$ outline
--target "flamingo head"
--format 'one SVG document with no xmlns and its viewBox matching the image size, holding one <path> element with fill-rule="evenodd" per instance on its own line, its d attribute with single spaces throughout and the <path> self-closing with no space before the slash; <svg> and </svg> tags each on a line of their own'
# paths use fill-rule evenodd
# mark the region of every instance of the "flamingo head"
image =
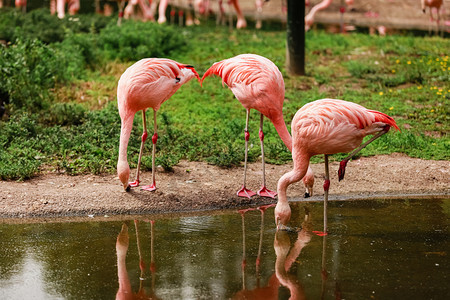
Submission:
<svg viewBox="0 0 450 300">
<path fill-rule="evenodd" d="M 129 191 L 130 189 L 129 180 L 130 172 L 130 168 L 127 162 L 125 161 L 119 161 L 117 165 L 117 168 L 118 176 L 123 185 L 125 191 Z"/>
<path fill-rule="evenodd" d="M 307 173 L 303 178 L 302 180 L 306 189 L 305 196 L 304 196 L 305 198 L 312 197 L 313 195 L 314 177 L 314 175 L 313 174 L 309 174 Z"/>
<path fill-rule="evenodd" d="M 290 239 L 288 234 L 287 231 L 277 231 L 275 235 L 274 244 L 274 248 L 276 255 L 277 259 L 280 258 L 280 259 L 284 258 L 288 255 L 290 248 Z"/>
<path fill-rule="evenodd" d="M 275 220 L 277 227 L 278 230 L 281 225 L 287 225 L 290 219 L 291 214 L 291 210 L 289 205 L 288 202 L 281 202 L 279 200 L 275 208 Z"/>
</svg>

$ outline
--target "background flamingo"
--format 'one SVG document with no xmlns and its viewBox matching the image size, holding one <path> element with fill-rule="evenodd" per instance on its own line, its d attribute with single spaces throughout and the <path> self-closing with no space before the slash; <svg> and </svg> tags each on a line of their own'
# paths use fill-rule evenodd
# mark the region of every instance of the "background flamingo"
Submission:
<svg viewBox="0 0 450 300">
<path fill-rule="evenodd" d="M 155 157 L 157 137 L 157 129 L 156 114 L 162 103 L 169 99 L 183 84 L 195 77 L 199 80 L 199 76 L 193 67 L 189 65 L 184 65 L 169 59 L 159 58 L 146 58 L 135 63 L 126 70 L 119 79 L 117 91 L 118 105 L 119 112 L 121 119 L 121 128 L 119 154 L 117 169 L 119 178 L 122 183 L 125 190 L 129 190 L 130 186 L 139 186 L 139 173 L 144 143 L 147 137 L 145 112 L 147 108 L 152 108 L 154 113 L 154 134 L 152 138 L 153 145 L 152 158 L 152 185 L 144 186 L 143 189 L 151 191 L 156 190 L 155 173 Z M 143 125 L 143 131 L 137 169 L 136 179 L 133 183 L 128 183 L 130 171 L 129 165 L 127 161 L 127 148 L 132 128 L 134 116 L 137 111 L 142 111 Z"/>
<path fill-rule="evenodd" d="M 305 31 L 308 31 L 311 27 L 314 22 L 314 18 L 316 13 L 321 10 L 325 9 L 331 5 L 332 1 L 333 0 L 325 0 L 312 7 L 308 14 L 305 17 Z M 352 6 L 353 4 L 353 0 L 345 0 L 345 1 L 348 6 Z M 341 15 L 341 19 L 342 21 L 342 16 L 345 11 L 345 10 L 344 6 L 340 8 Z"/>
<path fill-rule="evenodd" d="M 440 15 L 439 11 L 443 3 L 443 0 L 421 0 L 421 7 L 424 14 L 426 11 L 426 7 L 430 8 L 429 9 L 430 17 L 430 21 L 433 22 L 434 20 L 432 12 L 433 9 L 437 10 L 436 11 L 436 15 L 437 31 L 439 34 L 440 26 Z"/>
<path fill-rule="evenodd" d="M 238 196 L 251 198 L 256 193 L 246 188 L 246 176 L 247 164 L 248 142 L 250 136 L 248 128 L 250 109 L 256 109 L 261 113 L 260 120 L 260 129 L 259 134 L 261 147 L 262 157 L 263 180 L 261 189 L 257 192 L 259 196 L 271 197 L 275 197 L 276 193 L 267 189 L 265 179 L 264 146 L 263 120 L 265 115 L 273 123 L 279 135 L 290 151 L 292 148 L 292 140 L 285 123 L 282 112 L 284 97 L 284 81 L 281 73 L 274 63 L 264 57 L 253 54 L 243 54 L 214 63 L 205 73 L 202 78 L 202 82 L 208 76 L 213 74 L 221 77 L 223 82 L 228 86 L 247 111 L 246 117 L 245 136 L 245 158 L 243 186 L 237 193 Z M 309 180 L 311 180 L 312 172 L 310 169 L 309 175 Z"/>
<path fill-rule="evenodd" d="M 21 9 L 24 13 L 26 12 L 27 0 L 15 0 L 15 6 L 17 9 Z"/>
<path fill-rule="evenodd" d="M 391 126 L 399 130 L 394 120 L 390 117 L 383 113 L 367 109 L 360 105 L 342 100 L 328 99 L 323 99 L 306 104 L 294 116 L 291 126 L 293 143 L 292 156 L 294 164 L 293 170 L 283 175 L 278 182 L 278 201 L 275 211 L 275 218 L 277 225 L 281 224 L 286 225 L 289 220 L 291 212 L 286 195 L 287 188 L 291 184 L 301 180 L 307 171 L 311 157 L 318 154 L 325 154 L 325 178 L 324 189 L 325 193 L 324 206 L 324 232 L 326 233 L 327 220 L 326 213 L 329 186 L 328 155 L 338 153 L 350 151 L 357 148 L 353 153 L 342 162 L 339 171 L 339 180 L 343 179 L 347 162 L 351 157 L 376 138 L 388 132 Z M 365 136 L 375 134 L 374 137 L 359 147 Z"/>
<path fill-rule="evenodd" d="M 65 7 L 67 2 L 68 10 L 70 15 L 74 15 L 77 14 L 80 8 L 80 2 L 79 0 L 51 0 L 50 5 L 50 10 L 53 15 L 55 12 L 55 7 L 58 18 L 63 19 L 65 16 Z M 55 1 L 56 1 L 56 5 L 55 6 Z"/>
</svg>

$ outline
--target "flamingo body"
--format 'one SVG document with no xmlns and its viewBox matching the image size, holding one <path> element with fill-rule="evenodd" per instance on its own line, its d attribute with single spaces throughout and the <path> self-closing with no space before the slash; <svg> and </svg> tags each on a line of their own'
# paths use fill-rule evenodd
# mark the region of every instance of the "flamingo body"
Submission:
<svg viewBox="0 0 450 300">
<path fill-rule="evenodd" d="M 399 129 L 394 120 L 386 114 L 379 112 L 367 109 L 360 105 L 354 103 L 341 100 L 331 99 L 322 99 L 307 104 L 300 109 L 295 115 L 291 123 L 291 127 L 293 143 L 292 156 L 294 164 L 293 170 L 283 175 L 278 182 L 278 202 L 275 211 L 276 223 L 281 222 L 284 226 L 289 221 L 290 215 L 290 210 L 286 195 L 286 191 L 289 185 L 302 179 L 307 172 L 310 159 L 313 155 L 323 154 L 327 155 L 350 151 L 358 147 L 362 143 L 364 136 L 375 134 L 383 131 L 387 131 L 391 126 L 398 130 Z M 323 188 L 328 191 L 329 182 L 328 178 Z"/>
<path fill-rule="evenodd" d="M 119 156 L 117 168 L 119 178 L 126 190 L 129 188 L 128 183 L 130 169 L 128 164 L 126 151 L 133 123 L 134 115 L 139 111 L 143 111 L 144 119 L 144 133 L 142 139 L 142 143 L 146 140 L 145 119 L 145 110 L 149 108 L 153 109 L 155 114 L 163 103 L 169 99 L 183 84 L 195 77 L 199 78 L 198 74 L 192 66 L 181 64 L 170 59 L 158 58 L 146 58 L 135 63 L 126 70 L 119 79 L 117 91 L 118 105 L 119 114 L 121 118 L 121 132 L 120 139 Z M 156 116 L 154 114 L 155 126 L 156 127 Z M 155 134 L 157 140 L 156 129 L 155 127 Z M 139 167 L 137 177 L 139 176 Z"/>
<path fill-rule="evenodd" d="M 207 77 L 213 74 L 222 77 L 222 83 L 227 85 L 247 111 L 245 134 L 245 152 L 244 183 L 242 187 L 238 192 L 238 196 L 251 198 L 255 193 L 247 189 L 245 185 L 246 179 L 247 158 L 249 134 L 248 129 L 248 122 L 250 109 L 256 109 L 261 113 L 260 130 L 259 137 L 260 135 L 263 166 L 263 183 L 261 189 L 258 193 L 260 196 L 275 197 L 276 193 L 266 189 L 265 184 L 263 133 L 263 116 L 269 118 L 274 125 L 279 135 L 290 151 L 292 147 L 292 140 L 285 123 L 282 112 L 284 97 L 284 81 L 281 73 L 274 63 L 264 57 L 254 54 L 242 54 L 237 56 L 214 63 L 205 73 L 202 78 L 202 82 Z"/>
<path fill-rule="evenodd" d="M 282 113 L 284 98 L 284 81 L 281 73 L 274 63 L 264 57 L 253 54 L 243 54 L 215 63 L 206 71 L 202 78 L 202 82 L 207 77 L 214 74 L 222 78 L 222 82 L 227 85 L 242 105 L 247 109 L 255 109 L 271 120 L 280 136 L 287 147 L 291 150 L 291 138 L 284 121 Z"/>
<path fill-rule="evenodd" d="M 421 0 L 421 2 L 422 10 L 425 11 L 426 7 L 435 8 L 439 10 L 443 3 L 443 0 Z"/>
</svg>

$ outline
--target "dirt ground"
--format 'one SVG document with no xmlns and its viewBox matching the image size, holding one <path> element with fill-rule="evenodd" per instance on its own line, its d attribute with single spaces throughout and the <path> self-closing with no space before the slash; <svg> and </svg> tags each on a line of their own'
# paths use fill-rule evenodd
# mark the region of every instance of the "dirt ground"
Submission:
<svg viewBox="0 0 450 300">
<path fill-rule="evenodd" d="M 243 177 L 243 167 L 225 169 L 203 163 L 182 161 L 175 169 L 173 173 L 158 171 L 156 177 L 158 189 L 154 192 L 148 192 L 135 187 L 129 192 L 125 192 L 116 175 L 96 176 L 91 175 L 74 176 L 47 174 L 25 182 L 12 182 L 0 181 L 0 219 L 40 217 L 85 216 L 102 216 L 107 215 L 188 212 L 221 209 L 234 209 L 272 203 L 276 203 L 276 199 L 264 198 L 257 196 L 250 199 L 236 197 L 236 191 L 240 188 Z M 331 177 L 330 200 L 385 198 L 413 198 L 450 197 L 450 161 L 425 161 L 400 154 L 373 156 L 365 157 L 349 162 L 344 180 L 339 182 L 337 178 L 338 162 L 333 162 L 330 167 Z M 277 180 L 293 166 L 286 165 L 266 165 L 267 187 L 276 191 Z M 316 178 L 315 195 L 307 201 L 323 201 L 323 189 L 324 165 L 320 163 L 312 165 Z M 259 188 L 262 176 L 261 163 L 252 163 L 249 168 L 247 187 L 256 191 Z M 289 186 L 288 195 L 290 200 L 303 200 L 304 190 L 302 183 Z M 142 184 L 150 184 L 151 173 L 141 174 Z"/>
</svg>

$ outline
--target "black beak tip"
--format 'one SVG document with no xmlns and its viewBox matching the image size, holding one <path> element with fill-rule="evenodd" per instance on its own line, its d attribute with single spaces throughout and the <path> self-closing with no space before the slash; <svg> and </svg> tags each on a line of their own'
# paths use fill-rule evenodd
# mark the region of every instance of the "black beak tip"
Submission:
<svg viewBox="0 0 450 300">
<path fill-rule="evenodd" d="M 310 195 L 307 191 L 304 195 L 304 198 L 309 198 L 310 196 Z"/>
</svg>

